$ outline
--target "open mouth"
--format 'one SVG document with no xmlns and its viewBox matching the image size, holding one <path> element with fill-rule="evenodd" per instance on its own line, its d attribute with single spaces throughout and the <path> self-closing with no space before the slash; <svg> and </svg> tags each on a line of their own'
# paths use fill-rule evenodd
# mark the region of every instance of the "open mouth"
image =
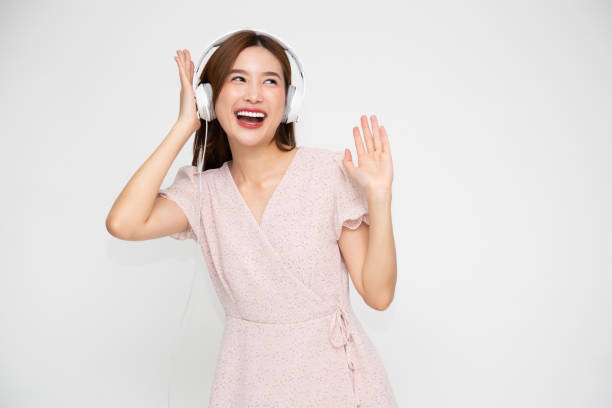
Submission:
<svg viewBox="0 0 612 408">
<path fill-rule="evenodd" d="M 265 120 L 265 116 L 261 117 L 257 116 L 252 116 L 242 115 L 236 114 L 237 119 L 242 122 L 244 122 L 250 124 L 257 124 L 261 123 Z"/>
</svg>

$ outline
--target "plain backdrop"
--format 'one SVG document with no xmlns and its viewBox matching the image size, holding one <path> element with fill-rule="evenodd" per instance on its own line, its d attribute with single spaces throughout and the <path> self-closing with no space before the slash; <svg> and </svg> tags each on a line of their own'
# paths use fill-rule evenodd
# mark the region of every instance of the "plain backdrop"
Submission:
<svg viewBox="0 0 612 408">
<path fill-rule="evenodd" d="M 304 65 L 307 89 L 297 133 L 298 144 L 355 152 L 352 131 L 361 114 L 376 114 L 389 133 L 394 166 L 392 213 L 398 260 L 398 279 L 394 302 L 383 313 L 367 307 L 350 284 L 352 305 L 383 360 L 400 407 L 555 407 L 611 407 L 612 381 L 612 222 L 611 217 L 612 5 L 606 1 L 251 2 L 3 1 L 0 5 L 2 170 L 0 298 L 0 406 L 10 408 L 49 407 L 167 407 L 167 384 L 173 372 L 172 407 L 206 407 L 225 319 L 195 242 L 164 238 L 141 242 L 121 241 L 107 233 L 104 220 L 121 189 L 167 134 L 178 115 L 180 83 L 174 56 L 177 49 L 190 49 L 194 61 L 213 40 L 236 28 L 257 28 L 275 34 L 294 48 Z M 179 167 L 190 163 L 193 138 L 189 139 L 161 186 L 169 185 Z M 192 297 L 182 325 L 180 320 L 193 283 Z"/>
</svg>

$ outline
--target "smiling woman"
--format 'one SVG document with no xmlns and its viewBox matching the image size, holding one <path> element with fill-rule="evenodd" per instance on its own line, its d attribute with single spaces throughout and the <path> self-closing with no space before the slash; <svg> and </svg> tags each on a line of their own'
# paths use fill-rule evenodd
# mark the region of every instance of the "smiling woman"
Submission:
<svg viewBox="0 0 612 408">
<path fill-rule="evenodd" d="M 386 265 L 381 259 L 365 257 L 368 251 L 392 259 L 391 253 L 375 245 L 392 237 L 385 185 L 390 184 L 390 172 L 380 162 L 390 159 L 386 149 L 362 153 L 359 171 L 346 168 L 341 152 L 295 144 L 294 123 L 297 119 L 296 90 L 284 45 L 267 35 L 245 29 L 227 37 L 213 54 L 196 81 L 206 93 L 202 105 L 192 91 L 192 65 L 188 52 L 179 58 L 182 88 L 180 121 L 122 192 L 109 216 L 112 233 L 133 241 L 168 236 L 178 240 L 193 239 L 203 254 L 213 286 L 224 311 L 226 320 L 208 407 L 248 407 L 397 408 L 395 398 L 380 357 L 352 309 L 349 294 L 349 277 L 367 304 L 380 311 L 390 303 L 388 275 L 392 268 L 384 267 L 374 273 L 369 265 Z M 171 185 L 155 192 L 173 159 L 195 129 L 193 164 L 181 167 Z M 368 182 L 368 195 L 350 174 Z M 373 226 L 371 236 L 376 243 L 367 241 L 370 221 Z M 204 172 L 199 164 L 205 151 Z M 370 201 L 374 214 L 370 218 Z"/>
</svg>

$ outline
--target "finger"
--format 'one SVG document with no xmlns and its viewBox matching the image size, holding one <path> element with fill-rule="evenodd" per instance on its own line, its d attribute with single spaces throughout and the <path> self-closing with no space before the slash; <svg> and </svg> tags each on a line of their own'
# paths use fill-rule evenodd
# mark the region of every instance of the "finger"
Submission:
<svg viewBox="0 0 612 408">
<path fill-rule="evenodd" d="M 391 157 L 391 153 L 390 144 L 386 130 L 383 125 L 380 128 L 381 135 L 382 141 L 381 139 L 382 145 L 382 151 L 385 153 L 389 154 Z"/>
<path fill-rule="evenodd" d="M 182 50 L 179 50 L 177 51 L 181 65 L 181 67 L 184 67 L 185 63 L 185 59 L 184 54 Z"/>
<path fill-rule="evenodd" d="M 349 149 L 345 149 L 345 155 L 343 161 L 345 168 L 350 176 L 352 177 L 355 166 L 352 159 L 352 155 Z"/>
<path fill-rule="evenodd" d="M 191 74 L 192 72 L 192 77 L 195 73 L 195 67 L 193 61 L 190 60 L 190 65 L 189 63 L 190 69 Z"/>
<path fill-rule="evenodd" d="M 181 76 L 182 77 L 186 76 L 186 68 L 184 58 L 184 54 L 182 53 L 183 52 L 179 50 L 177 51 L 178 55 L 178 58 L 179 68 Z"/>
<path fill-rule="evenodd" d="M 374 145 L 373 147 L 372 137 L 369 126 L 367 116 L 362 114 L 361 119 L 361 124 L 363 129 L 364 137 L 367 149 L 367 152 L 371 152 L 374 151 Z"/>
<path fill-rule="evenodd" d="M 193 62 L 189 51 L 187 49 L 187 57 L 189 62 L 188 65 L 190 72 L 194 73 L 195 71 L 195 67 Z"/>
<path fill-rule="evenodd" d="M 376 115 L 372 115 L 371 114 L 370 119 L 372 123 L 373 139 L 375 151 L 381 151 L 381 144 L 379 128 L 377 119 Z"/>
<path fill-rule="evenodd" d="M 358 126 L 354 126 L 353 129 L 353 133 L 355 145 L 358 157 L 359 158 L 363 153 L 364 155 L 365 151 L 362 139 L 360 133 Z"/>
</svg>

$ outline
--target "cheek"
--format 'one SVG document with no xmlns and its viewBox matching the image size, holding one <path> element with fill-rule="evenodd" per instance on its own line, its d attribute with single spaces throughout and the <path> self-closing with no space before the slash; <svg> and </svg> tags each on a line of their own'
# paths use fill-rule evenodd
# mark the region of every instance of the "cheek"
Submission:
<svg viewBox="0 0 612 408">
<path fill-rule="evenodd" d="M 231 90 L 226 87 L 219 94 L 217 100 L 217 104 L 221 105 L 222 106 L 230 106 L 234 103 L 236 96 Z"/>
<path fill-rule="evenodd" d="M 268 96 L 268 100 L 271 101 L 274 106 L 279 110 L 283 111 L 284 109 L 285 103 L 285 99 L 286 99 L 284 90 L 275 90 L 270 92 Z"/>
<path fill-rule="evenodd" d="M 220 113 L 221 116 L 227 115 L 227 111 L 231 111 L 231 108 L 234 104 L 236 100 L 236 96 L 232 94 L 231 89 L 223 88 L 219 94 L 216 101 L 214 107 L 218 117 Z"/>
</svg>

